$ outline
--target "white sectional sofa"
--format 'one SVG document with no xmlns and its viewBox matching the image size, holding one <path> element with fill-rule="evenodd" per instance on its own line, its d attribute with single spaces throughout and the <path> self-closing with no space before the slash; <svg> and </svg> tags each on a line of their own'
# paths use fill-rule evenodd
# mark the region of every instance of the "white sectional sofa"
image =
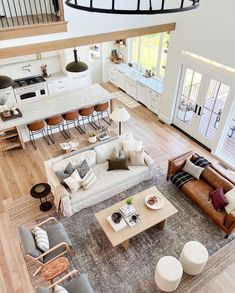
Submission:
<svg viewBox="0 0 235 293">
<path fill-rule="evenodd" d="M 129 170 L 121 170 L 107 171 L 108 167 L 107 158 L 108 160 L 115 147 L 117 150 L 122 150 L 123 140 L 133 140 L 133 135 L 129 134 L 120 137 L 110 142 L 95 146 L 93 149 L 84 151 L 66 158 L 61 158 L 61 157 L 46 161 L 45 165 L 48 182 L 52 189 L 52 193 L 54 194 L 55 202 L 58 211 L 60 210 L 68 217 L 85 208 L 98 203 L 119 193 L 143 181 L 151 178 L 154 164 L 154 162 L 145 152 L 144 154 L 145 166 L 129 166 Z M 65 187 L 61 185 L 55 173 L 55 172 L 64 170 L 70 161 L 75 166 L 82 162 L 86 158 L 89 166 L 94 172 L 97 177 L 96 182 L 87 190 L 81 188 L 73 194 L 68 191 Z"/>
</svg>

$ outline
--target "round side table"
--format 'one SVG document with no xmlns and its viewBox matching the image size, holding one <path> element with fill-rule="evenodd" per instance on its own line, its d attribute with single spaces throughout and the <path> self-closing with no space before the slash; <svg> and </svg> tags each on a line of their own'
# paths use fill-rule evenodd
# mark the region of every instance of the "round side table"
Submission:
<svg viewBox="0 0 235 293">
<path fill-rule="evenodd" d="M 61 274 L 65 272 L 68 273 L 69 262 L 67 258 L 63 257 L 60 257 L 47 264 L 43 267 L 41 272 L 42 276 L 45 280 L 51 282 L 49 283 L 53 284 L 55 278 L 59 276 Z"/>
<path fill-rule="evenodd" d="M 51 191 L 51 188 L 49 184 L 45 183 L 40 183 L 35 185 L 31 188 L 30 193 L 33 198 L 37 198 L 40 199 L 40 210 L 43 211 L 49 211 L 52 207 L 52 203 L 48 201 L 47 202 L 47 197 Z M 45 199 L 43 202 L 42 198 L 46 198 Z"/>
</svg>

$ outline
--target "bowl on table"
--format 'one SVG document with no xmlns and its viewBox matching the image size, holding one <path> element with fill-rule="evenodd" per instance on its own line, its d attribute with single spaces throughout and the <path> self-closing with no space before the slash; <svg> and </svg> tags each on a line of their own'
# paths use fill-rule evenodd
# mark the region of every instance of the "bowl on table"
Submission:
<svg viewBox="0 0 235 293">
<path fill-rule="evenodd" d="M 164 201 L 162 197 L 158 194 L 150 194 L 145 197 L 145 203 L 148 208 L 155 210 L 161 209 L 163 207 L 164 203 Z"/>
</svg>

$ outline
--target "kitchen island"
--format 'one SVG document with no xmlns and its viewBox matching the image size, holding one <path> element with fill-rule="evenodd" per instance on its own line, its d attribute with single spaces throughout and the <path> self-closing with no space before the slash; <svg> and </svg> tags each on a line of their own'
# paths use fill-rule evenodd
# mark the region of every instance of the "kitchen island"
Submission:
<svg viewBox="0 0 235 293">
<path fill-rule="evenodd" d="M 46 96 L 42 98 L 38 98 L 17 103 L 16 105 L 21 111 L 23 116 L 19 118 L 12 119 L 7 121 L 0 120 L 0 131 L 3 131 L 12 127 L 18 127 L 26 125 L 33 122 L 55 116 L 56 115 L 65 113 L 69 111 L 75 110 L 102 103 L 110 101 L 114 98 L 114 95 L 110 93 L 98 84 L 94 84 L 77 90 L 70 91 L 57 95 Z M 111 106 L 111 112 L 112 110 L 112 104 Z"/>
</svg>

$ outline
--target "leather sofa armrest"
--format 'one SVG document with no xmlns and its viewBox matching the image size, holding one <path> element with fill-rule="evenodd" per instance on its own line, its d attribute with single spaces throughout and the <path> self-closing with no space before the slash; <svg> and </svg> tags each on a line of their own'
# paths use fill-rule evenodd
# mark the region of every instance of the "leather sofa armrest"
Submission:
<svg viewBox="0 0 235 293">
<path fill-rule="evenodd" d="M 235 210 L 233 211 L 229 214 L 226 216 L 224 225 L 225 225 L 228 230 L 231 231 L 235 228 Z"/>
<path fill-rule="evenodd" d="M 182 169 L 184 165 L 186 160 L 191 158 L 193 156 L 194 152 L 193 151 L 189 151 L 187 152 L 182 154 L 178 156 L 168 160 L 167 181 L 168 180 L 178 171 Z"/>
</svg>

